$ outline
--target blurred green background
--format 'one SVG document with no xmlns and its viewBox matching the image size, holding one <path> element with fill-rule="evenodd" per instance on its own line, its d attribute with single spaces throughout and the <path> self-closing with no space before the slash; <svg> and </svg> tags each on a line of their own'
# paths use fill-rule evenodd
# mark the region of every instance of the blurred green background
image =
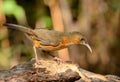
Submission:
<svg viewBox="0 0 120 82">
<path fill-rule="evenodd" d="M 69 32 L 74 31 L 79 31 L 87 37 L 88 41 L 91 46 L 93 50 L 93 51 L 92 55 L 85 47 L 77 45 L 71 46 L 70 46 L 68 50 L 69 56 L 70 57 L 66 59 L 69 59 L 79 64 L 80 67 L 85 69 L 96 73 L 107 74 L 112 74 L 119 75 L 120 77 L 120 0 L 1 0 L 0 3 L 1 4 L 0 8 L 6 18 L 6 22 L 11 23 L 27 26 L 30 26 L 32 29 L 37 28 L 55 29 L 54 30 Z M 18 31 L 14 30 L 6 29 L 7 28 L 1 26 L 0 29 L 0 69 L 7 69 L 15 65 L 31 60 L 31 58 L 35 56 L 34 55 L 33 50 L 31 45 L 29 45 L 29 41 L 24 35 L 24 34 Z M 65 59 L 66 52 L 61 53 Z M 0 14 L 2 13 L 1 11 Z"/>
</svg>

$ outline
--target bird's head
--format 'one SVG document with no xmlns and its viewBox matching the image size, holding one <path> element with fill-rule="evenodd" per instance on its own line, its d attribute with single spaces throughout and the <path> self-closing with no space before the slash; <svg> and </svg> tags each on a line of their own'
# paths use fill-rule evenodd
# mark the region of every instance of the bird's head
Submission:
<svg viewBox="0 0 120 82">
<path fill-rule="evenodd" d="M 85 39 L 85 35 L 84 37 L 80 32 L 73 32 L 71 33 L 72 37 L 70 38 L 74 38 L 75 41 L 79 44 L 86 46 L 90 51 L 92 54 L 92 50 L 89 44 L 88 43 L 86 37 Z"/>
</svg>

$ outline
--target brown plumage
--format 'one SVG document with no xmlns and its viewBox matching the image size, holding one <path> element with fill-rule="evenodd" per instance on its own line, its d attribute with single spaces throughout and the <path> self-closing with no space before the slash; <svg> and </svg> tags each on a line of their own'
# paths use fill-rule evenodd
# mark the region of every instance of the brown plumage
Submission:
<svg viewBox="0 0 120 82">
<path fill-rule="evenodd" d="M 77 32 L 61 32 L 53 30 L 41 29 L 34 29 L 34 30 L 23 26 L 12 24 L 7 23 L 3 25 L 7 26 L 9 28 L 15 29 L 21 31 L 27 35 L 33 43 L 33 47 L 34 49 L 36 62 L 38 62 L 38 56 L 37 58 L 36 48 L 41 48 L 41 49 L 50 51 L 59 50 L 73 44 L 81 44 L 87 46 L 89 49 L 91 53 L 92 51 L 90 47 L 87 43 L 86 39 L 81 33 Z"/>
</svg>

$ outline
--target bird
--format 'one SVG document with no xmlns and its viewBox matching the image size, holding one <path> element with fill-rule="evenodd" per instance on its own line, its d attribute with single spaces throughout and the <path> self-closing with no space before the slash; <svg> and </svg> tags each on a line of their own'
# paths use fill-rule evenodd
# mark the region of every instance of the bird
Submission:
<svg viewBox="0 0 120 82">
<path fill-rule="evenodd" d="M 21 31 L 32 41 L 33 48 L 35 56 L 35 62 L 39 64 L 40 63 L 38 57 L 36 49 L 39 48 L 43 50 L 50 51 L 54 51 L 62 49 L 68 47 L 70 45 L 76 44 L 80 44 L 86 46 L 90 51 L 91 53 L 92 51 L 92 50 L 90 46 L 87 41 L 86 37 L 79 32 L 73 31 L 75 32 L 62 32 L 53 30 L 45 29 L 41 28 L 33 29 L 23 26 L 15 24 L 10 23 L 6 23 L 3 25 L 9 28 Z"/>
</svg>

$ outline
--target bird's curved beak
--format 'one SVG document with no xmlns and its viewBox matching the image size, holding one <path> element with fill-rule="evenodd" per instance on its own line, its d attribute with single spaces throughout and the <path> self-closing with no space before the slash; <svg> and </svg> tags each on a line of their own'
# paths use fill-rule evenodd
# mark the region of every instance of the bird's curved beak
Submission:
<svg viewBox="0 0 120 82">
<path fill-rule="evenodd" d="M 92 54 L 92 50 L 89 44 L 85 42 L 83 42 L 83 46 L 84 44 L 90 51 Z"/>
</svg>

